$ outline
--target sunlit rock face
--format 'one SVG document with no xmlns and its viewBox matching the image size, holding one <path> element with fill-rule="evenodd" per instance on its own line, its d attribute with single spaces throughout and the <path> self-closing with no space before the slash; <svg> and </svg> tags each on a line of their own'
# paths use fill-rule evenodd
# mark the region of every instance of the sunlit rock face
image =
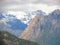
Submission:
<svg viewBox="0 0 60 45">
<path fill-rule="evenodd" d="M 40 19 L 43 24 L 43 18 L 45 17 L 41 15 L 41 16 L 40 15 L 35 16 L 35 18 L 32 20 L 32 22 L 30 23 L 30 26 L 27 27 L 27 29 L 22 33 L 22 38 L 26 39 L 26 38 L 28 39 L 31 38 L 31 40 L 34 40 L 35 38 L 37 38 L 40 32 L 40 25 L 41 23 L 40 23 Z M 39 33 L 36 32 L 39 32 Z M 39 23 L 40 23 L 40 24 Z M 39 26 L 39 27 L 38 27 Z M 30 37 L 31 36 L 31 37 Z"/>
<path fill-rule="evenodd" d="M 54 11 L 47 16 L 41 15 L 36 15 L 35 17 L 27 28 L 22 34 L 20 38 L 28 40 L 37 42 L 41 45 L 60 45 L 60 10 L 58 9 Z"/>
</svg>

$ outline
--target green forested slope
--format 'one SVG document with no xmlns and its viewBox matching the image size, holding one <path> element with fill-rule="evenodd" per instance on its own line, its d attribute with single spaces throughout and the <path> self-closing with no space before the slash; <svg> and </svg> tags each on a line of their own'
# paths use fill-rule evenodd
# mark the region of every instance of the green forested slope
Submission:
<svg viewBox="0 0 60 45">
<path fill-rule="evenodd" d="M 17 38 L 17 37 L 7 32 L 1 31 L 0 32 L 0 45 L 39 45 L 37 43 L 25 40 Z"/>
</svg>

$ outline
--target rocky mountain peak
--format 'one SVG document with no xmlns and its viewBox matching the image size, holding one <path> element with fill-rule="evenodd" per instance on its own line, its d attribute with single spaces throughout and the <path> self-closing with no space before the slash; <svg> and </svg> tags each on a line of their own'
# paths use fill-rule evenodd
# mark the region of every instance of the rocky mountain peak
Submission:
<svg viewBox="0 0 60 45">
<path fill-rule="evenodd" d="M 36 15 L 35 17 L 27 28 L 28 29 L 24 30 L 20 38 L 27 40 L 38 42 L 40 45 L 59 45 L 60 43 L 60 16 L 59 18 L 60 14 L 60 11 L 58 10 L 53 11 L 51 14 L 47 15 L 49 16 L 40 15 Z"/>
<path fill-rule="evenodd" d="M 31 39 L 31 41 L 35 39 L 39 36 L 40 32 L 41 28 L 40 30 L 40 26 L 43 22 L 44 24 L 44 16 L 42 15 L 36 15 L 35 17 L 30 24 L 23 33 L 22 32 L 21 38 L 29 40 L 30 37 Z"/>
<path fill-rule="evenodd" d="M 51 17 L 55 19 L 60 19 L 60 10 L 58 9 L 55 10 L 51 13 L 50 14 Z"/>
</svg>

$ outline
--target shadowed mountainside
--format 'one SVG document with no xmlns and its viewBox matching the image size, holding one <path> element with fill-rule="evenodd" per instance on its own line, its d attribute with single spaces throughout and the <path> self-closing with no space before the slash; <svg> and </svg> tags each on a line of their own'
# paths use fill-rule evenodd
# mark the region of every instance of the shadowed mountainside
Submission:
<svg viewBox="0 0 60 45">
<path fill-rule="evenodd" d="M 0 45 L 39 45 L 37 43 L 25 40 L 17 38 L 16 36 L 10 34 L 10 33 L 2 31 L 0 31 Z"/>
</svg>

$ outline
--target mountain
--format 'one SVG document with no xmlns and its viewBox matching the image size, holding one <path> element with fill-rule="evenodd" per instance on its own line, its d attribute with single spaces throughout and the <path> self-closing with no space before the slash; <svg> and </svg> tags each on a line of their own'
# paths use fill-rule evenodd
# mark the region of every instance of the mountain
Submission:
<svg viewBox="0 0 60 45">
<path fill-rule="evenodd" d="M 27 26 L 27 24 L 25 24 L 22 22 L 20 21 L 22 20 L 17 19 L 16 16 L 9 14 L 0 13 L 0 30 L 1 30 L 7 31 L 17 36 L 21 35 L 20 34 L 21 32 L 22 34 L 22 32 Z M 15 34 L 15 32 L 16 32 L 16 33 Z"/>
<path fill-rule="evenodd" d="M 0 15 L 0 19 L 5 18 L 1 13 Z"/>
<path fill-rule="evenodd" d="M 37 14 L 47 15 L 46 14 L 44 11 L 40 10 L 36 10 L 34 11 L 30 11 L 26 12 L 25 11 L 26 15 L 25 14 L 23 19 L 20 20 L 23 22 L 29 25 L 31 21 L 36 15 Z"/>
<path fill-rule="evenodd" d="M 29 26 L 26 28 L 26 30 L 24 30 L 24 32 L 22 33 L 21 38 L 25 39 L 26 38 L 28 39 L 28 38 L 32 38 L 30 40 L 33 40 L 38 37 L 38 34 L 40 33 L 40 24 L 43 23 L 44 20 L 43 20 L 44 16 L 43 15 L 36 15 L 35 18 L 32 21 Z M 36 32 L 39 32 L 39 33 Z M 30 37 L 30 36 L 32 36 Z M 27 38 L 27 37 L 29 37 Z M 40 22 L 41 22 L 41 23 Z M 39 26 L 39 27 L 38 26 Z M 34 37 L 34 38 L 33 38 Z"/>
<path fill-rule="evenodd" d="M 29 41 L 17 38 L 17 37 L 9 33 L 4 31 L 0 31 L 0 45 L 40 45 L 34 42 Z"/>
<path fill-rule="evenodd" d="M 58 9 L 56 10 L 53 11 L 53 12 L 46 16 L 39 14 L 41 15 L 36 15 L 35 17 L 30 24 L 26 29 L 26 31 L 25 29 L 20 37 L 21 38 L 27 40 L 34 41 L 40 44 L 41 45 L 60 45 L 60 10 Z"/>
<path fill-rule="evenodd" d="M 49 15 L 53 16 L 51 17 L 58 20 L 60 19 L 60 10 L 58 9 L 54 11 Z"/>
<path fill-rule="evenodd" d="M 1 11 L 0 16 L 0 29 L 5 31 L 7 31 L 17 36 L 19 36 L 25 29 L 30 23 L 32 19 L 33 19 L 36 14 L 40 14 L 44 15 L 46 13 L 41 10 L 38 10 L 34 11 L 26 12 L 26 15 L 21 15 L 21 16 L 25 18 L 18 19 L 17 16 L 20 16 L 18 15 L 14 15 L 14 12 L 12 15 L 11 12 L 3 13 Z M 5 30 L 5 29 L 6 29 L 7 30 Z M 16 33 L 15 34 L 15 32 L 16 32 Z"/>
<path fill-rule="evenodd" d="M 40 10 L 36 10 L 36 11 L 29 12 L 34 15 L 37 14 L 45 15 L 46 13 L 44 11 Z"/>
</svg>

